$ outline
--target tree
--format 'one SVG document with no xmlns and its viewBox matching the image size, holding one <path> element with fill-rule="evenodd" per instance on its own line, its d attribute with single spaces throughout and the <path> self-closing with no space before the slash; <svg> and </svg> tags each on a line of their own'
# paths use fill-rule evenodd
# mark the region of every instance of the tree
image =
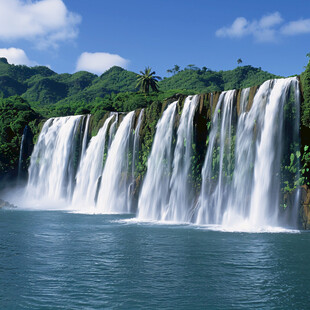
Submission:
<svg viewBox="0 0 310 310">
<path fill-rule="evenodd" d="M 172 75 L 173 70 L 172 69 L 168 69 L 167 72 L 167 73 L 171 73 Z"/>
<path fill-rule="evenodd" d="M 191 70 L 196 67 L 195 66 L 194 64 L 190 64 L 188 65 L 187 65 L 186 69 Z"/>
<path fill-rule="evenodd" d="M 307 52 L 306 57 L 310 58 L 310 53 L 308 53 Z"/>
<path fill-rule="evenodd" d="M 158 92 L 158 81 L 162 79 L 158 76 L 155 76 L 156 72 L 154 71 L 151 72 L 152 69 L 150 67 L 146 67 L 144 71 L 140 71 L 140 74 L 137 74 L 137 83 L 136 87 L 139 87 L 141 91 L 147 94 L 149 93 L 150 87 L 153 91 Z"/>
<path fill-rule="evenodd" d="M 180 68 L 180 66 L 176 65 L 175 65 L 173 69 L 174 74 L 178 72 L 179 72 Z"/>
<path fill-rule="evenodd" d="M 180 67 L 181 66 L 175 65 L 174 68 L 170 69 L 167 70 L 167 73 L 176 74 L 178 71 L 179 73 Z"/>
<path fill-rule="evenodd" d="M 303 100 L 301 108 L 302 111 L 301 116 L 302 122 L 306 127 L 310 128 L 310 59 L 307 65 L 306 70 L 301 74 L 300 78 L 303 90 Z"/>
<path fill-rule="evenodd" d="M 240 57 L 237 61 L 238 65 L 242 63 L 243 62 L 241 58 Z"/>
</svg>

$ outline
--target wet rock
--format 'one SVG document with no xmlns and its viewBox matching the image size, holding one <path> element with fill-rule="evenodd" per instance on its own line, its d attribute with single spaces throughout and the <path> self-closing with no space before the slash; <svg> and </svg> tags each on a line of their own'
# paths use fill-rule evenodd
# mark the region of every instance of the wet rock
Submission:
<svg viewBox="0 0 310 310">
<path fill-rule="evenodd" d="M 304 229 L 310 229 L 310 188 L 308 188 L 305 184 L 301 189 L 301 205 L 302 207 L 301 212 L 302 218 L 302 222 Z"/>
<path fill-rule="evenodd" d="M 18 207 L 4 200 L 0 199 L 0 208 L 16 208 Z"/>
</svg>

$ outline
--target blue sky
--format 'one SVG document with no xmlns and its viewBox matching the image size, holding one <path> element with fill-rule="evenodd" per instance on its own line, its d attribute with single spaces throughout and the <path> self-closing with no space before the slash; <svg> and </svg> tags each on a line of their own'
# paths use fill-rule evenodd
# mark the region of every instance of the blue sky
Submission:
<svg viewBox="0 0 310 310">
<path fill-rule="evenodd" d="M 244 66 L 248 64 L 276 74 L 285 76 L 302 73 L 307 62 L 306 54 L 310 52 L 310 0 L 287 1 L 271 0 L 250 1 L 238 0 L 219 0 L 215 1 L 201 0 L 159 0 L 155 1 L 127 0 L 0 0 L 0 56 L 6 56 L 11 63 L 33 65 L 48 65 L 53 70 L 59 73 L 67 72 L 72 73 L 78 70 L 86 70 L 100 74 L 113 65 L 119 65 L 136 72 L 149 65 L 161 76 L 168 76 L 166 70 L 177 64 L 182 68 L 189 64 L 194 64 L 199 67 L 205 66 L 214 70 L 224 70 L 236 68 L 238 58 L 242 58 Z"/>
</svg>

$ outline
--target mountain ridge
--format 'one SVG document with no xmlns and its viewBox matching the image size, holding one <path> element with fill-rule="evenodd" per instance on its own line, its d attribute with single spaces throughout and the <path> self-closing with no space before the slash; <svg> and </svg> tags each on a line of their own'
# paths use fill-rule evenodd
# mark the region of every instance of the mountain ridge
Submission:
<svg viewBox="0 0 310 310">
<path fill-rule="evenodd" d="M 35 104 L 41 106 L 59 103 L 64 104 L 83 102 L 89 103 L 99 98 L 103 98 L 108 95 L 126 92 L 134 92 L 138 91 L 136 85 L 137 73 L 115 66 L 106 71 L 99 76 L 86 71 L 81 71 L 71 74 L 67 73 L 59 74 L 47 67 L 41 66 L 30 67 L 23 65 L 15 65 L 9 64 L 6 58 L 0 58 L 0 94 L 3 98 L 18 95 L 25 99 L 31 104 Z M 241 66 L 232 70 L 224 71 L 214 71 L 206 68 L 200 69 L 196 67 L 192 68 L 186 68 L 177 72 L 170 77 L 164 77 L 159 83 L 160 90 L 164 92 L 171 90 L 187 90 L 196 93 L 203 93 L 248 87 L 261 84 L 264 80 L 279 77 L 275 75 L 251 66 Z"/>
</svg>

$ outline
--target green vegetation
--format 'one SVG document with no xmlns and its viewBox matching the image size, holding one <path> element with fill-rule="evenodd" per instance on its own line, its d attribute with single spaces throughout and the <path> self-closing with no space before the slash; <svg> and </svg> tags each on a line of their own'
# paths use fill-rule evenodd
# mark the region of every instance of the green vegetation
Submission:
<svg viewBox="0 0 310 310">
<path fill-rule="evenodd" d="M 118 67 L 114 67 L 105 72 L 99 77 L 91 73 L 83 71 L 72 74 L 57 74 L 48 68 L 43 66 L 31 67 L 10 65 L 5 58 L 0 58 L 0 95 L 5 98 L 14 95 L 20 95 L 33 105 L 39 106 L 50 105 L 57 103 L 65 104 L 89 102 L 93 101 L 98 97 L 103 98 L 107 94 L 131 91 L 136 91 L 136 74 Z"/>
<path fill-rule="evenodd" d="M 301 116 L 302 124 L 307 127 L 310 128 L 310 59 L 306 67 L 306 70 L 301 74 L 300 78 L 302 86 L 303 94 L 303 101 L 301 109 Z M 308 56 L 306 57 L 310 57 L 310 53 L 306 55 Z"/>
<path fill-rule="evenodd" d="M 160 89 L 163 91 L 170 89 L 182 89 L 191 90 L 195 93 L 206 93 L 225 90 L 244 88 L 262 84 L 265 81 L 269 79 L 276 78 L 277 76 L 261 70 L 260 68 L 255 68 L 251 66 L 246 66 L 238 67 L 234 70 L 222 71 L 213 71 L 205 67 L 201 69 L 198 68 L 193 65 L 188 65 L 185 69 L 180 71 L 171 77 L 169 78 L 164 78 L 159 84 Z"/>
<path fill-rule="evenodd" d="M 28 103 L 20 97 L 16 96 L 8 99 L 1 99 L 0 102 L 0 175 L 8 173 L 14 173 L 18 164 L 21 139 L 23 133 L 24 127 L 28 124 L 34 133 L 38 133 L 38 124 L 40 121 L 40 115 L 33 111 Z"/>
<path fill-rule="evenodd" d="M 180 67 L 181 66 L 175 65 L 174 68 L 170 69 L 167 70 L 167 73 L 174 74 L 176 74 L 178 71 L 179 73 Z"/>
<path fill-rule="evenodd" d="M 284 193 L 291 193 L 297 189 L 297 187 L 304 185 L 310 185 L 308 176 L 309 172 L 310 157 L 309 146 L 305 146 L 302 151 L 302 153 L 299 151 L 290 154 L 290 164 L 284 167 L 287 174 L 291 177 L 284 181 L 284 186 L 281 191 Z M 294 175 L 299 172 L 299 178 L 294 181 Z M 300 166 L 301 163 L 301 168 Z"/>
<path fill-rule="evenodd" d="M 137 74 L 133 72 L 125 70 L 119 67 L 113 67 L 98 77 L 98 76 L 88 72 L 83 71 L 72 74 L 58 74 L 46 67 L 42 66 L 30 67 L 18 65 L 10 65 L 5 58 L 0 58 L 0 97 L 6 98 L 17 94 L 27 100 L 34 109 L 49 110 L 57 111 L 56 115 L 61 115 L 61 112 L 69 113 L 77 109 L 68 108 L 68 106 L 75 105 L 84 106 L 90 104 L 94 107 L 101 99 L 105 105 L 107 102 L 111 102 L 110 98 L 119 93 L 136 93 L 139 86 L 147 93 L 152 87 L 165 93 L 174 91 L 175 92 L 188 91 L 194 93 L 205 93 L 231 89 L 248 87 L 260 84 L 268 79 L 275 78 L 276 76 L 260 69 L 249 66 L 240 66 L 234 70 L 224 71 L 213 71 L 205 67 L 201 69 L 197 67 L 193 64 L 189 64 L 185 69 L 180 70 L 180 66 L 176 65 L 171 69 L 167 70 L 174 75 L 158 82 L 158 77 L 154 76 L 156 72 L 151 72 L 151 68 L 146 68 L 139 77 L 144 76 L 138 86 L 137 83 Z M 114 109 L 111 105 L 108 110 Z M 150 75 L 149 80 L 147 80 L 147 75 Z M 58 109 L 55 108 L 54 105 L 58 105 Z M 45 111 L 43 115 L 49 115 Z"/>
</svg>

